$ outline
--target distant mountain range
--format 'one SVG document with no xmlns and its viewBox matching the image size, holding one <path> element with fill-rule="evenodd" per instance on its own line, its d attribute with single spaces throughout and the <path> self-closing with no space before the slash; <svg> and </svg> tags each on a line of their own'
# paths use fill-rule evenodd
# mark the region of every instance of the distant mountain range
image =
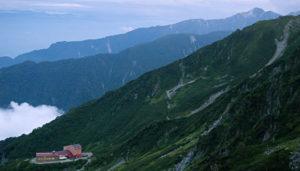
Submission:
<svg viewBox="0 0 300 171">
<path fill-rule="evenodd" d="M 258 21 L 272 19 L 279 17 L 279 14 L 269 11 L 265 11 L 258 8 L 251 9 L 251 11 L 240 13 L 224 19 L 205 20 L 201 19 L 187 20 L 182 22 L 170 25 L 136 29 L 125 34 L 111 36 L 99 39 L 91 40 L 68 42 L 59 42 L 52 44 L 49 48 L 45 49 L 37 50 L 20 55 L 10 61 L 5 60 L 0 58 L 0 67 L 8 66 L 26 61 L 32 61 L 36 62 L 47 61 L 53 61 L 71 58 L 79 58 L 87 56 L 94 55 L 101 53 L 116 53 L 139 44 L 149 42 L 166 35 L 183 33 L 190 34 L 198 34 L 200 35 L 218 31 L 235 31 L 236 29 L 240 29 L 250 25 Z"/>
<path fill-rule="evenodd" d="M 300 15 L 300 11 L 296 11 L 298 12 L 292 12 L 287 15 L 297 16 Z"/>
<path fill-rule="evenodd" d="M 189 170 L 256 170 L 298 170 L 300 166 L 299 160 L 300 146 L 300 80 L 300 17 L 289 16 L 267 21 L 259 22 L 242 30 L 238 30 L 224 39 L 202 48 L 191 55 L 163 67 L 147 73 L 128 83 L 120 89 L 107 93 L 100 98 L 80 106 L 40 128 L 34 130 L 31 134 L 5 140 L 0 142 L 1 170 L 66 170 L 82 168 L 86 170 L 174 170 L 178 171 Z M 94 158 L 88 162 L 84 161 L 72 164 L 46 165 L 34 165 L 28 161 L 38 151 L 49 151 L 74 142 L 79 143 L 88 150 L 93 152 Z"/>
<path fill-rule="evenodd" d="M 199 48 L 212 43 L 225 37 L 231 32 L 214 32 L 205 35 L 183 34 L 168 35 L 149 43 L 138 45 L 115 54 L 102 54 L 94 56 L 77 59 L 71 59 L 52 62 L 40 62 L 42 63 L 27 62 L 6 68 L 0 69 L 0 106 L 7 106 L 11 101 L 22 102 L 27 102 L 34 105 L 48 104 L 56 106 L 62 109 L 66 110 L 98 97 L 109 91 L 119 87 L 132 80 L 144 73 L 170 63 L 181 58 L 186 56 L 195 51 Z"/>
<path fill-rule="evenodd" d="M 9 66 L 13 65 L 17 63 L 15 59 L 14 61 L 12 58 L 6 56 L 4 57 L 0 57 L 0 68 Z"/>
</svg>

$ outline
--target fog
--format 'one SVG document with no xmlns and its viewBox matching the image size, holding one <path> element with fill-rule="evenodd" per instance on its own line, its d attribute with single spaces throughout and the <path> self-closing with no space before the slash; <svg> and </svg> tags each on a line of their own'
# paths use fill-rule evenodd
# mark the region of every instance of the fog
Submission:
<svg viewBox="0 0 300 171">
<path fill-rule="evenodd" d="M 19 104 L 15 102 L 11 102 L 9 107 L 4 109 L 5 108 L 0 108 L 0 140 L 10 137 L 21 136 L 19 135 L 31 133 L 33 129 L 40 127 L 49 122 L 53 120 L 58 116 L 62 115 L 64 111 L 62 111 L 57 108 L 53 106 L 42 105 L 38 106 L 35 107 L 27 103 L 23 103 Z"/>
</svg>

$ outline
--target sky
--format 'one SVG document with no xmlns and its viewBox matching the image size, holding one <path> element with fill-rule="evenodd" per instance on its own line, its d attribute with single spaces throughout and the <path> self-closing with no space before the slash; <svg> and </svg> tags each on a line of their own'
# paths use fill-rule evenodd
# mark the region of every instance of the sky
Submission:
<svg viewBox="0 0 300 171">
<path fill-rule="evenodd" d="M 300 0 L 8 0 L 0 0 L 0 9 L 9 10 L 13 9 L 16 10 L 37 10 L 61 13 L 69 12 L 78 13 L 93 13 L 106 16 L 109 20 L 113 20 L 113 22 L 126 19 L 129 17 L 133 17 L 137 19 L 155 20 L 160 23 L 162 22 L 186 19 L 191 18 L 219 18 L 231 15 L 238 12 L 248 10 L 254 7 L 258 7 L 278 12 L 286 15 L 288 12 L 300 10 Z"/>
<path fill-rule="evenodd" d="M 5 138 L 18 136 L 32 132 L 33 129 L 40 127 L 46 123 L 47 123 L 53 120 L 58 116 L 62 115 L 63 112 L 55 107 L 51 106 L 44 105 L 38 106 L 35 107 L 27 103 L 17 104 L 19 103 L 11 102 L 10 106 L 6 109 L 0 108 L 0 141 L 5 139 Z"/>
<path fill-rule="evenodd" d="M 45 13 L 50 16 L 54 16 L 50 22 L 46 19 L 32 21 L 32 17 L 17 19 L 16 18 L 8 19 L 11 22 L 7 23 L 2 21 L 0 15 L 0 21 L 3 25 L 0 28 L 0 56 L 9 56 L 14 57 L 20 54 L 36 49 L 46 48 L 52 43 L 59 41 L 69 41 L 91 39 L 99 38 L 111 35 L 127 32 L 136 28 L 153 26 L 171 24 L 185 20 L 198 18 L 209 19 L 224 18 L 240 12 L 247 11 L 255 7 L 261 8 L 284 14 L 294 11 L 300 11 L 300 0 L 0 0 L 0 10 L 32 11 Z M 59 20 L 63 15 L 69 15 L 69 19 Z"/>
</svg>

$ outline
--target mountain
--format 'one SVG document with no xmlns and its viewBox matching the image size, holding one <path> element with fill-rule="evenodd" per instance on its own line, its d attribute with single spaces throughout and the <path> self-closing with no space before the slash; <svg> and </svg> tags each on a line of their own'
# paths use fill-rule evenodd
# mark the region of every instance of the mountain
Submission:
<svg viewBox="0 0 300 171">
<path fill-rule="evenodd" d="M 300 15 L 300 11 L 296 11 L 298 12 L 292 12 L 287 15 L 297 16 Z"/>
<path fill-rule="evenodd" d="M 192 55 L 161 68 L 147 73 L 117 90 L 106 94 L 99 99 L 86 103 L 27 135 L 16 138 L 11 138 L 0 142 L 0 154 L 2 154 L 3 169 L 43 170 L 42 166 L 31 165 L 24 159 L 32 157 L 38 151 L 58 149 L 63 145 L 73 143 L 80 143 L 88 151 L 92 151 L 96 157 L 84 168 L 91 170 L 227 170 L 290 170 L 299 168 L 299 148 L 300 142 L 299 115 L 300 89 L 299 85 L 300 65 L 299 57 L 300 49 L 300 17 L 293 17 L 289 16 L 269 21 L 259 22 L 252 26 L 235 32 L 227 38 L 200 49 Z M 60 165 L 60 169 L 67 166 Z"/>
<path fill-rule="evenodd" d="M 60 61 L 36 63 L 32 62 L 27 62 L 9 67 L 0 69 L 0 106 L 7 107 L 11 101 L 22 102 L 27 102 L 34 105 L 39 105 L 46 104 L 56 106 L 62 109 L 67 110 L 88 101 L 99 97 L 108 91 L 115 89 L 136 78 L 146 72 L 170 63 L 187 55 L 195 51 L 199 48 L 221 39 L 230 34 L 229 32 L 216 32 L 204 35 L 178 34 L 166 36 L 152 42 L 136 46 L 125 50 L 117 54 L 102 54 L 85 58 L 64 60 Z"/>
<path fill-rule="evenodd" d="M 7 66 L 10 66 L 15 64 L 15 60 L 12 60 L 14 59 L 6 56 L 4 57 L 0 57 L 0 68 Z"/>
<path fill-rule="evenodd" d="M 36 50 L 20 55 L 15 58 L 16 62 L 14 63 L 20 63 L 28 60 L 37 62 L 46 61 L 52 61 L 71 58 L 79 58 L 87 56 L 94 55 L 101 53 L 116 53 L 139 44 L 149 42 L 166 35 L 182 33 L 189 34 L 200 34 L 200 35 L 218 31 L 234 31 L 243 28 L 261 20 L 265 20 L 277 18 L 280 15 L 270 11 L 265 11 L 259 8 L 255 8 L 247 12 L 240 13 L 230 17 L 223 19 L 204 20 L 202 19 L 189 20 L 170 25 L 136 29 L 130 32 L 123 34 L 111 36 L 99 39 L 81 41 L 65 42 L 58 42 L 53 44 L 47 49 Z"/>
</svg>

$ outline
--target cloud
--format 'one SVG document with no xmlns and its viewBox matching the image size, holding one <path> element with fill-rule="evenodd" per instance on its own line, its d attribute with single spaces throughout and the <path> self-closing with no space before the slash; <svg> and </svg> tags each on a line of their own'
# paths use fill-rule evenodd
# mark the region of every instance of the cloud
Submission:
<svg viewBox="0 0 300 171">
<path fill-rule="evenodd" d="M 170 21 L 194 18 L 222 18 L 241 11 L 250 10 L 251 8 L 258 7 L 284 14 L 289 12 L 296 11 L 300 8 L 300 0 L 42 0 L 10 0 L 8 1 L 0 1 L 0 9 L 28 9 L 49 11 L 50 10 L 63 12 L 70 11 L 77 13 L 81 12 L 88 13 L 97 13 L 99 17 L 104 16 L 112 19 L 119 17 L 117 22 L 124 20 L 123 17 L 127 18 L 131 15 L 142 20 L 149 18 L 152 20 Z"/>
<path fill-rule="evenodd" d="M 122 29 L 121 30 L 124 32 L 129 32 L 133 30 L 134 30 L 134 28 L 129 26 L 124 26 L 120 28 Z"/>
<path fill-rule="evenodd" d="M 49 122 L 53 120 L 58 116 L 62 115 L 64 113 L 63 112 L 52 106 L 42 105 L 35 107 L 27 103 L 17 104 L 19 103 L 11 102 L 9 107 L 6 109 L 0 108 L 0 140 L 10 137 L 20 136 L 20 135 L 29 133 L 34 129 L 40 127 Z"/>
<path fill-rule="evenodd" d="M 54 8 L 67 8 L 71 9 L 82 8 L 88 8 L 89 6 L 77 3 L 37 3 L 32 5 L 35 6 L 45 7 Z"/>
</svg>

